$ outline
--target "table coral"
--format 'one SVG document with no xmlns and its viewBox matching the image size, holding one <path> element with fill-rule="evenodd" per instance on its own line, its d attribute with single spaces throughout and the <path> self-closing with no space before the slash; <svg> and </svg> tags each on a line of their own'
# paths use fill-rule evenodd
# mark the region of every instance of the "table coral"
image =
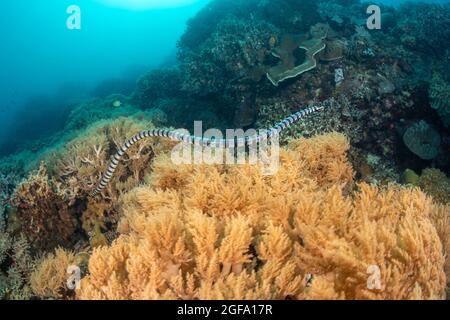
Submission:
<svg viewBox="0 0 450 320">
<path fill-rule="evenodd" d="M 344 42 L 338 39 L 326 39 L 326 46 L 325 48 L 319 55 L 320 60 L 329 62 L 338 60 L 342 58 L 343 58 L 344 54 L 346 50 L 346 47 Z"/>
<path fill-rule="evenodd" d="M 273 55 L 281 60 L 280 64 L 274 67 L 270 68 L 267 74 L 268 79 L 272 82 L 273 85 L 278 86 L 279 83 L 291 78 L 294 78 L 316 67 L 317 63 L 315 56 L 326 48 L 326 44 L 323 39 L 319 38 L 305 39 L 300 36 L 289 35 L 284 37 L 279 47 L 274 50 Z M 296 62 L 296 58 L 293 52 L 298 48 L 305 50 L 305 61 L 297 66 Z"/>
<path fill-rule="evenodd" d="M 312 299 L 320 298 L 369 299 L 441 299 L 445 296 L 444 249 L 434 222 L 448 214 L 448 207 L 438 207 L 421 191 L 393 185 L 383 188 L 360 184 L 355 188 L 352 169 L 346 156 L 350 144 L 343 135 L 333 133 L 313 138 L 293 141 L 281 153 L 281 167 L 275 176 L 263 176 L 257 165 L 232 166 L 175 166 L 168 161 L 167 155 L 162 154 L 155 161 L 148 185 L 137 188 L 122 197 L 123 216 L 119 225 L 120 237 L 110 246 L 95 249 L 89 261 L 89 273 L 82 281 L 81 289 L 76 293 L 79 299 Z M 369 273 L 375 267 L 379 269 L 381 288 L 368 288 Z M 446 219 L 439 231 L 449 224 Z"/>
</svg>

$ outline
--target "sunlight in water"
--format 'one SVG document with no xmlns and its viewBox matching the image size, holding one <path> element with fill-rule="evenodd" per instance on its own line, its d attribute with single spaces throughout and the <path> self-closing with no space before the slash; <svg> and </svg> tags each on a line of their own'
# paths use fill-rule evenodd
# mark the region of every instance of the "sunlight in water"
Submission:
<svg viewBox="0 0 450 320">
<path fill-rule="evenodd" d="M 126 9 L 137 10 L 142 10 L 160 8 L 164 8 L 179 7 L 192 4 L 199 1 L 197 0 L 97 0 L 102 3 L 109 6 L 122 8 Z"/>
</svg>

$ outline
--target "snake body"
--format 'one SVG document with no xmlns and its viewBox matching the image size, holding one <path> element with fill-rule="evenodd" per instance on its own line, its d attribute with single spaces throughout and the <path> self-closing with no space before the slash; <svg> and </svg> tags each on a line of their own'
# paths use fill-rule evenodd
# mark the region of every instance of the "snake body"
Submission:
<svg viewBox="0 0 450 320">
<path fill-rule="evenodd" d="M 286 118 L 268 130 L 265 131 L 265 134 L 257 134 L 243 138 L 233 139 L 209 139 L 183 134 L 179 132 L 166 129 L 154 129 L 140 132 L 123 144 L 112 158 L 107 169 L 103 175 L 96 189 L 92 192 L 91 196 L 95 196 L 105 189 L 112 178 L 122 158 L 129 148 L 141 140 L 154 137 L 164 137 L 176 141 L 188 143 L 193 145 L 205 147 L 210 146 L 234 146 L 236 142 L 239 145 L 250 145 L 256 142 L 260 142 L 268 138 L 278 135 L 285 130 L 305 117 L 325 108 L 322 106 L 311 106 L 295 113 Z"/>
</svg>

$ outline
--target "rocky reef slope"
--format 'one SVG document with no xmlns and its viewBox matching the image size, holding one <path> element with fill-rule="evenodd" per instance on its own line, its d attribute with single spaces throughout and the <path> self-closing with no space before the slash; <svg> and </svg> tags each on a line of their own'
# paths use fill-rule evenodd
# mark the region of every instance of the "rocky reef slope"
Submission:
<svg viewBox="0 0 450 320">
<path fill-rule="evenodd" d="M 65 129 L 45 139 L 30 142 L 25 151 L 0 160 L 0 297 L 7 299 L 48 298 L 65 299 L 114 298 L 241 299 L 440 299 L 445 297 L 446 280 L 450 275 L 448 257 L 450 228 L 449 221 L 449 80 L 450 6 L 410 4 L 398 8 L 382 7 L 382 30 L 369 31 L 365 28 L 366 6 L 355 0 L 304 1 L 286 0 L 213 0 L 190 23 L 179 43 L 177 64 L 168 68 L 159 68 L 141 76 L 131 96 L 113 94 L 106 98 L 91 99 L 73 107 L 64 125 Z M 324 111 L 288 129 L 282 137 L 281 169 L 274 177 L 263 177 L 256 166 L 173 166 L 168 155 L 174 144 L 160 138 L 139 142 L 128 151 L 108 187 L 96 198 L 89 195 L 122 143 L 139 131 L 157 127 L 192 128 L 194 120 L 203 120 L 203 128 L 265 128 L 310 104 L 324 106 Z M 70 264 L 81 267 L 83 288 L 77 292 L 66 289 L 66 270 Z M 381 271 L 382 289 L 367 289 L 367 274 L 374 265 Z"/>
</svg>

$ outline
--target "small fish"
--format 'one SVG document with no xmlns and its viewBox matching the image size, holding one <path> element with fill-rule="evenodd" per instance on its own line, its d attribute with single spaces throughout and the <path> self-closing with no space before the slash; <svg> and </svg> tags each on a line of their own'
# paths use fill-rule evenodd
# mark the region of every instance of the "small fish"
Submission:
<svg viewBox="0 0 450 320">
<path fill-rule="evenodd" d="M 118 108 L 122 106 L 122 102 L 119 100 L 115 100 L 117 101 L 114 101 L 112 105 L 114 106 L 112 107 Z"/>
</svg>

